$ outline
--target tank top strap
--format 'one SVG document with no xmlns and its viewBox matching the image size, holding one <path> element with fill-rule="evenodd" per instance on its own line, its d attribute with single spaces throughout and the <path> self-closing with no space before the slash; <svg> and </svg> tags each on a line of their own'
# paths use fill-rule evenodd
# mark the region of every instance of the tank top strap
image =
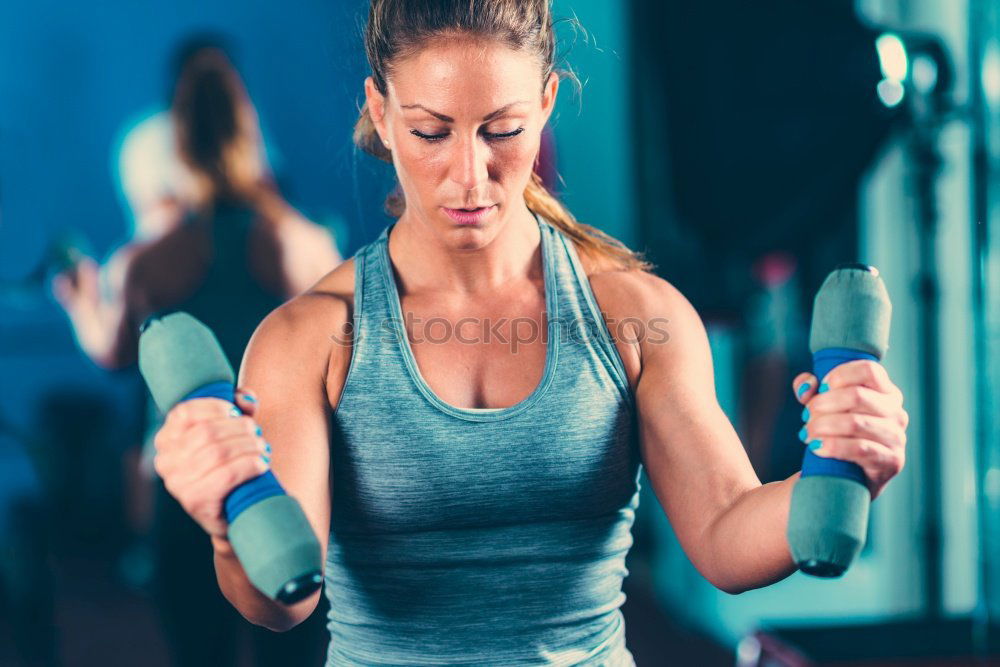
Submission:
<svg viewBox="0 0 1000 667">
<path fill-rule="evenodd" d="M 606 321 L 603 315 L 572 239 L 546 219 L 539 217 L 541 227 L 552 243 L 553 271 L 558 286 L 560 322 L 559 333 L 569 344 L 565 353 L 596 354 L 622 396 L 631 404 L 633 399 L 625 370 L 609 327 L 616 328 L 618 323 Z"/>
</svg>

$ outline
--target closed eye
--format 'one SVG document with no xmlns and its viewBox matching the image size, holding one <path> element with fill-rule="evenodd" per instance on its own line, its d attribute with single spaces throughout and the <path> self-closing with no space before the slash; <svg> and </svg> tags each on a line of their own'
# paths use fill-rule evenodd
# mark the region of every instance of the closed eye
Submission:
<svg viewBox="0 0 1000 667">
<path fill-rule="evenodd" d="M 491 140 L 500 140 L 504 139 L 511 138 L 520 134 L 524 131 L 524 127 L 505 133 L 492 133 L 484 132 L 484 136 Z"/>
<path fill-rule="evenodd" d="M 522 133 L 524 129 L 523 127 L 506 133 L 495 133 L 483 132 L 483 136 L 488 140 L 502 140 L 514 137 Z M 449 133 L 433 134 L 426 134 L 415 129 L 411 129 L 410 133 L 419 138 L 429 142 L 434 142 L 439 141 L 447 137 Z"/>
</svg>

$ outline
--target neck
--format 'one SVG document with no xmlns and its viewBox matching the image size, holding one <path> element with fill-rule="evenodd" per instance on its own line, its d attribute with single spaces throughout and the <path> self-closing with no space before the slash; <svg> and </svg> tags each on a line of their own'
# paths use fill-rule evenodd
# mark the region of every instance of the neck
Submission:
<svg viewBox="0 0 1000 667">
<path fill-rule="evenodd" d="M 519 208 L 510 211 L 504 219 L 495 221 L 489 229 L 472 229 L 450 228 L 440 232 L 440 223 L 428 223 L 405 211 L 392 229 L 389 240 L 389 251 L 398 276 L 406 292 L 424 290 L 445 291 L 467 296 L 493 294 L 514 282 L 541 276 L 541 241 L 537 220 L 523 202 Z"/>
</svg>

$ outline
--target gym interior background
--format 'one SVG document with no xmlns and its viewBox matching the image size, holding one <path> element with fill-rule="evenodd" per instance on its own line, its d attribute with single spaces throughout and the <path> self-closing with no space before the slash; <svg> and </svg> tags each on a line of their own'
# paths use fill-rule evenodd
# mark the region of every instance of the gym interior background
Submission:
<svg viewBox="0 0 1000 667">
<path fill-rule="evenodd" d="M 859 560 L 840 580 L 819 580 L 799 573 L 769 588 L 732 596 L 710 586 L 687 561 L 646 483 L 636 525 L 625 606 L 628 640 L 639 665 L 1000 664 L 1000 245 L 1000 3 L 990 0 L 640 1 L 556 0 L 556 15 L 577 17 L 587 32 L 563 30 L 561 48 L 584 84 L 580 96 L 565 86 L 551 126 L 559 193 L 576 216 L 643 250 L 700 311 L 712 342 L 718 395 L 764 483 L 792 475 L 801 461 L 799 410 L 788 385 L 797 372 L 812 369 L 807 343 L 812 298 L 826 274 L 841 262 L 859 261 L 879 267 L 894 304 L 887 367 L 905 395 L 910 418 L 907 466 L 873 505 L 869 538 Z M 306 216 L 331 228 L 344 257 L 374 238 L 388 221 L 380 205 L 392 182 L 385 168 L 353 148 L 350 135 L 366 70 L 360 41 L 363 0 L 274 3 L 235 0 L 77 3 L 0 3 L 0 547 L 0 664 L 166 665 L 165 650 L 146 591 L 151 566 L 143 545 L 141 496 L 124 473 L 138 449 L 144 388 L 135 369 L 105 372 L 84 358 L 49 290 L 51 249 L 71 236 L 101 259 L 134 232 L 120 183 L 133 165 L 120 152 L 128 131 L 166 106 L 171 50 L 189 34 L 208 30 L 225 35 L 261 118 L 269 162 L 284 195 Z"/>
</svg>

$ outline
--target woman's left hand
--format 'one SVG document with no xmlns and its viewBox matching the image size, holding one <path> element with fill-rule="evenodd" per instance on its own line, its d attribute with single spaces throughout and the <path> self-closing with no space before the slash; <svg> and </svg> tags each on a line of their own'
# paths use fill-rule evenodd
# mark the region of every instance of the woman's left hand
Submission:
<svg viewBox="0 0 1000 667">
<path fill-rule="evenodd" d="M 882 364 L 867 360 L 855 360 L 837 366 L 826 375 L 823 383 L 817 387 L 817 378 L 812 373 L 801 373 L 793 380 L 793 389 L 800 403 L 806 404 L 802 417 L 805 423 L 799 438 L 812 447 L 817 455 L 856 463 L 864 470 L 873 501 L 889 481 L 900 472 L 905 461 L 906 428 L 910 417 L 903 407 L 903 396 L 898 387 L 891 382 Z"/>
</svg>

